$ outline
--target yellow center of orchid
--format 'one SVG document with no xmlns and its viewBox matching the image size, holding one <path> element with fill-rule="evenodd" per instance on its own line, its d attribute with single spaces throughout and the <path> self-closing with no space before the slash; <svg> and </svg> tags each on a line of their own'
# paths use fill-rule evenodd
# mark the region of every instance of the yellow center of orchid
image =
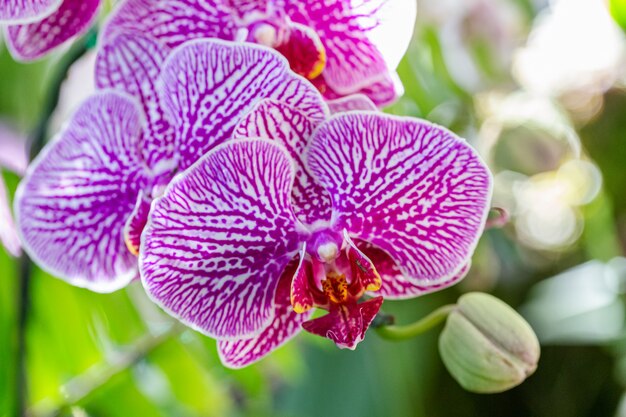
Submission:
<svg viewBox="0 0 626 417">
<path fill-rule="evenodd" d="M 348 299 L 348 284 L 345 275 L 334 271 L 330 271 L 326 276 L 326 279 L 321 282 L 323 291 L 330 301 L 335 304 L 340 304 L 345 303 Z"/>
<path fill-rule="evenodd" d="M 326 65 L 327 57 L 325 49 L 321 42 L 316 40 L 316 48 L 318 54 L 314 64 L 308 74 L 305 74 L 305 77 L 310 80 L 318 77 L 323 71 Z"/>
</svg>

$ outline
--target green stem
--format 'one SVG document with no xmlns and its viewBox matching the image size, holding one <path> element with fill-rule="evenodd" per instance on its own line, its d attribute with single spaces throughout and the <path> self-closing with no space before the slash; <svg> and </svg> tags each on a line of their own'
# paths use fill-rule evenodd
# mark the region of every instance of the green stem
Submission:
<svg viewBox="0 0 626 417">
<path fill-rule="evenodd" d="M 24 416 L 27 405 L 27 392 L 26 357 L 27 353 L 26 334 L 30 301 L 30 284 L 33 267 L 30 259 L 24 253 L 20 260 L 20 270 L 17 291 L 18 306 L 17 311 L 17 347 L 15 371 L 15 387 L 16 393 L 15 416 L 20 417 Z M 59 101 L 61 87 L 68 74 L 70 67 L 90 49 L 94 46 L 97 35 L 96 29 L 92 29 L 89 33 L 76 43 L 62 59 L 50 82 L 51 87 L 48 93 L 42 114 L 32 135 L 30 141 L 29 160 L 33 160 L 39 153 L 44 146 L 50 121 Z"/>
<path fill-rule="evenodd" d="M 41 413 L 38 415 L 51 416 L 58 416 L 66 414 L 75 406 L 88 401 L 89 397 L 106 385 L 118 375 L 135 365 L 159 347 L 168 341 L 178 336 L 187 328 L 183 325 L 179 323 L 173 323 L 168 329 L 159 334 L 155 335 L 150 334 L 142 337 L 123 355 L 117 358 L 114 362 L 108 363 L 93 367 L 83 374 L 76 377 L 71 380 L 59 390 L 65 394 L 64 402 L 58 405 L 56 409 L 50 412 Z M 32 415 L 36 415 L 33 411 Z"/>
<path fill-rule="evenodd" d="M 446 319 L 449 314 L 456 308 L 456 305 L 453 304 L 440 307 L 429 314 L 425 317 L 413 323 L 406 325 L 401 325 L 381 326 L 376 329 L 377 333 L 384 339 L 398 341 L 410 339 L 427 331 L 436 326 Z"/>
</svg>

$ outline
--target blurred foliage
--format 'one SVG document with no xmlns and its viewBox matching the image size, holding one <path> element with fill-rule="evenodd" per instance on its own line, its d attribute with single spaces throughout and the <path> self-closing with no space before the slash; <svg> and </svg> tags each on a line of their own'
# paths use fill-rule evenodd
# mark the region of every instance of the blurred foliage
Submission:
<svg viewBox="0 0 626 417">
<path fill-rule="evenodd" d="M 610 338 L 545 343 L 537 373 L 522 385 L 506 393 L 486 397 L 465 392 L 446 372 L 437 353 L 438 329 L 416 339 L 398 343 L 383 341 L 372 331 L 355 352 L 338 350 L 330 343 L 305 333 L 260 363 L 236 372 L 222 367 L 217 356 L 215 342 L 192 331 L 171 326 L 173 322 L 148 301 L 139 283 L 112 294 L 97 294 L 70 286 L 35 268 L 27 329 L 28 404 L 34 416 L 242 416 L 267 417 L 360 416 L 426 416 L 430 417 L 499 416 L 579 417 L 617 415 L 626 382 L 626 340 L 623 328 Z M 626 95 L 619 81 L 598 94 L 600 106 L 582 119 L 577 112 L 568 112 L 563 122 L 581 139 L 583 157 L 597 165 L 603 178 L 592 200 L 571 205 L 580 232 L 573 241 L 547 249 L 523 239 L 519 189 L 537 182 L 536 176 L 554 172 L 575 153 L 555 139 L 555 133 L 528 122 L 498 132 L 495 146 L 484 144 L 495 110 L 505 107 L 498 99 L 518 90 L 510 57 L 501 57 L 494 42 L 507 36 L 508 21 L 498 29 L 500 38 L 485 35 L 488 24 L 471 23 L 481 8 L 504 5 L 520 24 L 507 50 L 522 46 L 542 3 L 529 0 L 459 1 L 439 19 L 423 3 L 413 43 L 398 69 L 407 94 L 386 111 L 398 114 L 427 118 L 463 135 L 481 151 L 501 180 L 502 203 L 512 202 L 512 220 L 505 228 L 486 232 L 478 247 L 469 276 L 458 286 L 419 299 L 385 303 L 384 309 L 404 324 L 418 319 L 439 306 L 454 302 L 463 291 L 490 291 L 513 306 L 531 309 L 536 300 L 555 306 L 555 300 L 534 285 L 588 261 L 606 262 L 623 255 L 626 244 Z M 58 66 L 60 54 L 31 65 L 14 63 L 4 49 L 0 53 L 0 116 L 25 134 L 34 130 L 42 110 L 50 73 Z M 16 326 L 19 261 L 0 251 L 0 417 L 15 415 Z M 611 10 L 616 20 L 625 26 L 626 2 L 611 0 Z M 568 281 L 556 292 L 569 301 L 583 295 Z M 557 210 L 553 204 L 540 199 L 526 202 L 543 214 Z M 449 23 L 456 18 L 461 42 L 450 43 Z M 3 171 L 9 190 L 13 193 L 19 178 Z M 568 108 L 564 96 L 547 98 L 554 106 Z M 450 58 L 455 52 L 471 57 L 461 66 Z M 623 306 L 623 290 L 616 290 L 613 301 Z M 463 80 L 463 73 L 476 73 L 473 84 Z M 473 5 L 479 5 L 462 16 L 451 16 Z M 608 328 L 611 316 L 600 316 Z"/>
<path fill-rule="evenodd" d="M 619 25 L 626 31 L 626 2 L 623 0 L 609 0 L 611 14 Z"/>
</svg>

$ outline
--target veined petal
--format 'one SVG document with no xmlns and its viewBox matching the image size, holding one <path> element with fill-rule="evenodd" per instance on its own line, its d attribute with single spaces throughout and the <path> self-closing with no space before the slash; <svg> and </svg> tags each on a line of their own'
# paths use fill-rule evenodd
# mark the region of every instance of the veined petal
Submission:
<svg viewBox="0 0 626 417">
<path fill-rule="evenodd" d="M 44 149 L 29 168 L 16 193 L 15 204 L 16 219 L 26 252 L 45 270 L 75 285 L 100 292 L 109 292 L 125 286 L 136 274 L 136 258 L 127 250 L 123 236 L 123 229 L 127 218 L 133 210 L 137 196 L 149 181 L 146 167 L 142 162 L 137 143 L 143 116 L 140 107 L 131 98 L 112 91 L 105 91 L 91 97 L 81 105 L 62 132 Z"/>
<path fill-rule="evenodd" d="M 286 0 L 285 5 L 286 14 L 295 22 L 312 27 L 319 36 L 327 52 L 327 63 L 323 75 L 325 81 L 331 89 L 342 95 L 354 93 L 371 84 L 372 80 L 379 78 L 390 70 L 394 70 L 408 46 L 413 30 L 416 6 L 412 0 L 384 0 L 362 1 L 329 0 L 313 2 L 307 2 L 300 0 Z"/>
<path fill-rule="evenodd" d="M 394 71 L 393 73 L 387 74 L 383 77 L 362 88 L 359 92 L 360 93 L 365 95 L 373 101 L 377 106 L 381 108 L 394 103 L 396 100 L 404 94 L 404 88 L 397 74 Z"/>
<path fill-rule="evenodd" d="M 289 200 L 294 174 L 289 155 L 278 145 L 266 139 L 232 141 L 212 150 L 170 184 L 162 197 L 154 202 L 147 225 L 142 236 L 140 268 L 143 284 L 151 298 L 173 316 L 205 334 L 220 339 L 237 339 L 256 336 L 274 320 L 274 297 L 280 275 L 299 248 L 297 221 L 291 209 Z"/>
<path fill-rule="evenodd" d="M 293 208 L 298 218 L 305 223 L 310 224 L 320 220 L 329 221 L 331 212 L 330 196 L 314 179 L 304 161 L 304 153 L 313 132 L 319 123 L 309 117 L 297 108 L 282 102 L 271 100 L 263 100 L 247 115 L 240 122 L 234 132 L 235 137 L 251 138 L 258 137 L 269 138 L 278 142 L 286 148 L 295 164 L 296 175 L 292 194 Z M 326 112 L 325 107 L 320 106 L 320 112 Z"/>
<path fill-rule="evenodd" d="M 370 99 L 373 103 L 380 108 L 384 107 L 393 103 L 405 92 L 397 74 L 393 73 L 374 79 L 369 83 L 349 97 L 361 95 L 365 96 Z M 339 93 L 326 84 L 323 77 L 319 77 L 311 82 L 319 89 L 327 100 L 332 100 L 328 103 L 331 107 L 331 102 L 341 100 L 345 95 Z M 361 108 L 352 110 L 370 110 L 363 103 Z"/>
<path fill-rule="evenodd" d="M 124 226 L 124 240 L 129 251 L 134 255 L 138 255 L 139 253 L 141 234 L 147 222 L 152 200 L 144 191 L 140 191 L 133 210 L 130 214 Z"/>
<path fill-rule="evenodd" d="M 396 262 L 384 251 L 368 242 L 360 241 L 356 241 L 357 247 L 372 261 L 380 275 L 382 280 L 382 284 L 380 289 L 371 295 L 381 295 L 386 299 L 406 299 L 413 298 L 433 292 L 442 290 L 457 283 L 465 277 L 470 268 L 470 263 L 466 264 L 461 270 L 450 277 L 439 282 L 432 284 L 426 282 L 422 284 L 417 284 L 405 277 Z"/>
<path fill-rule="evenodd" d="M 169 52 L 168 48 L 149 38 L 138 33 L 118 35 L 110 40 L 100 48 L 96 62 L 95 77 L 97 88 L 110 88 L 127 93 L 139 99 L 148 120 L 140 140 L 140 147 L 146 164 L 157 174 L 173 170 L 176 165 L 174 154 L 174 130 L 165 118 L 156 88 L 156 83 L 165 60 Z"/>
<path fill-rule="evenodd" d="M 387 252 L 398 264 L 406 277 L 418 284 L 441 282 L 456 274 L 468 263 L 485 223 L 491 195 L 491 175 L 481 159 L 467 143 L 443 128 L 418 119 L 404 118 L 369 112 L 358 113 L 354 112 L 336 116 L 317 130 L 311 142 L 308 158 L 310 170 L 328 191 L 333 201 L 333 219 L 331 223 L 334 229 L 346 229 L 353 238 L 368 241 Z"/>
<path fill-rule="evenodd" d="M 230 40 L 235 39 L 237 28 L 234 23 L 231 11 L 221 0 L 122 0 L 110 16 L 103 31 L 102 40 L 107 43 L 120 33 L 135 32 L 144 34 L 171 48 L 175 47 L 192 39 L 207 38 L 216 38 Z"/>
<path fill-rule="evenodd" d="M 320 120 L 326 117 L 321 96 L 309 82 L 289 71 L 287 60 L 273 50 L 256 45 L 205 39 L 186 43 L 173 52 L 167 60 L 162 75 L 161 99 L 168 117 L 175 125 L 180 155 L 180 168 L 185 169 L 214 146 L 218 145 L 231 136 L 237 123 L 247 113 L 262 99 L 269 98 L 282 101 L 297 108 L 306 116 Z"/>
<path fill-rule="evenodd" d="M 29 24 L 10 26 L 6 29 L 7 37 L 7 44 L 12 55 L 17 59 L 26 61 L 38 59 L 68 40 L 85 32 L 97 16 L 100 0 L 63 0 L 59 7 L 54 12 L 43 19 Z"/>
<path fill-rule="evenodd" d="M 295 256 L 285 269 L 279 281 L 274 302 L 274 319 L 259 335 L 253 338 L 218 342 L 218 353 L 223 364 L 231 368 L 242 368 L 259 360 L 284 344 L 300 332 L 302 328 L 302 323 L 306 321 L 311 317 L 312 311 L 302 314 L 295 313 L 290 302 L 290 285 L 299 263 L 300 259 Z"/>
<path fill-rule="evenodd" d="M 326 101 L 332 115 L 333 114 L 341 113 L 349 111 L 377 111 L 378 109 L 374 102 L 365 95 L 360 93 Z"/>
<path fill-rule="evenodd" d="M 333 305 L 329 313 L 323 316 L 303 323 L 303 328 L 309 332 L 333 340 L 339 348 L 355 349 L 358 343 L 362 341 L 369 326 L 380 309 L 383 301 L 383 297 L 377 297 L 359 304 Z"/>
<path fill-rule="evenodd" d="M 0 3 L 0 24 L 22 24 L 31 23 L 35 21 L 43 19 L 52 13 L 58 8 L 62 1 L 63 0 L 2 0 Z"/>
</svg>

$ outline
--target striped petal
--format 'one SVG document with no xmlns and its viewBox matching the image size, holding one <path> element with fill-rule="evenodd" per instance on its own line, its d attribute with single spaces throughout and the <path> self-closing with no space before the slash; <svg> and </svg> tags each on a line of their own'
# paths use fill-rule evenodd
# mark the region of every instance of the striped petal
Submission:
<svg viewBox="0 0 626 417">
<path fill-rule="evenodd" d="M 156 81 L 170 49 L 149 38 L 138 33 L 118 35 L 100 48 L 96 62 L 95 77 L 97 87 L 115 89 L 129 94 L 137 98 L 142 105 L 145 114 L 147 118 L 147 122 L 140 140 L 140 144 L 145 162 L 155 173 L 160 174 L 174 170 L 176 162 L 174 156 L 174 131 L 164 115 L 156 87 Z"/>
<path fill-rule="evenodd" d="M 143 116 L 140 107 L 130 98 L 115 92 L 101 92 L 84 102 L 61 133 L 46 147 L 29 168 L 16 193 L 15 209 L 18 226 L 26 252 L 45 270 L 75 285 L 101 292 L 113 291 L 126 285 L 136 273 L 136 258 L 127 250 L 123 236 L 124 225 L 134 207 L 138 193 L 148 185 L 149 178 L 145 167 L 142 163 L 137 140 Z"/>
<path fill-rule="evenodd" d="M 237 31 L 230 8 L 226 6 L 222 0 L 123 0 L 111 15 L 103 31 L 102 40 L 107 43 L 120 33 L 137 32 L 148 36 L 171 48 L 175 47 L 192 39 L 207 38 L 216 38 L 230 40 L 234 40 Z"/>
<path fill-rule="evenodd" d="M 356 241 L 357 246 L 372 262 L 375 266 L 382 279 L 382 284 L 380 289 L 371 295 L 381 295 L 386 299 L 408 299 L 413 298 L 433 292 L 439 291 L 456 284 L 465 277 L 470 268 L 470 263 L 467 264 L 451 277 L 431 285 L 429 283 L 417 284 L 410 279 L 406 278 L 397 263 L 384 251 L 368 242 L 360 241 Z"/>
<path fill-rule="evenodd" d="M 297 221 L 292 212 L 289 201 L 294 174 L 289 155 L 279 146 L 268 140 L 256 139 L 233 141 L 212 150 L 170 184 L 162 197 L 154 201 L 148 224 L 143 232 L 140 259 L 140 270 L 144 286 L 151 298 L 173 316 L 205 334 L 220 339 L 238 339 L 258 335 L 273 321 L 275 312 L 274 299 L 279 278 L 287 265 L 297 252 L 300 241 L 296 229 Z"/>
<path fill-rule="evenodd" d="M 303 157 L 305 149 L 314 130 L 320 124 L 309 117 L 297 108 L 284 103 L 273 100 L 263 100 L 247 115 L 241 120 L 234 133 L 236 137 L 249 138 L 259 137 L 272 139 L 278 142 L 286 148 L 295 164 L 296 175 L 292 195 L 292 199 L 294 211 L 299 219 L 308 224 L 312 224 L 320 220 L 330 220 L 330 198 L 325 190 L 315 181 L 305 163 Z M 326 111 L 321 106 L 320 112 Z"/>
<path fill-rule="evenodd" d="M 42 57 L 52 50 L 74 37 L 82 34 L 86 31 L 97 16 L 100 0 L 63 0 L 58 9 L 42 20 L 27 24 L 8 27 L 6 41 L 12 55 L 17 59 L 26 61 L 35 60 Z"/>
<path fill-rule="evenodd" d="M 308 159 L 310 169 L 331 195 L 333 207 L 332 227 L 336 230 L 345 228 L 353 238 L 370 242 L 386 252 L 395 260 L 405 276 L 417 284 L 441 282 L 456 274 L 468 263 L 485 223 L 491 194 L 491 177 L 488 169 L 468 144 L 447 130 L 418 119 L 402 118 L 376 113 L 362 112 L 336 116 L 317 130 L 311 142 Z"/>
<path fill-rule="evenodd" d="M 374 103 L 365 94 L 355 94 L 336 99 L 327 101 L 327 104 L 332 114 L 340 113 L 350 111 L 377 111 L 378 109 Z"/>
<path fill-rule="evenodd" d="M 152 200 L 152 198 L 142 191 L 138 196 L 133 210 L 128 217 L 123 229 L 124 236 L 124 240 L 129 251 L 134 255 L 138 255 L 139 253 L 141 234 L 147 222 Z"/>
<path fill-rule="evenodd" d="M 331 89 L 342 95 L 355 93 L 396 68 L 408 45 L 412 35 L 416 11 L 415 0 L 377 0 L 356 2 L 344 0 L 328 0 L 313 2 L 308 2 L 301 0 L 285 0 L 285 12 L 293 21 L 313 28 L 320 38 L 326 50 L 327 63 L 323 73 L 324 80 Z"/>
<path fill-rule="evenodd" d="M 285 269 L 279 282 L 275 297 L 275 308 L 273 321 L 257 336 L 253 338 L 218 342 L 218 352 L 223 364 L 231 368 L 242 368 L 257 361 L 283 345 L 300 332 L 302 328 L 302 323 L 306 321 L 311 317 L 312 311 L 304 314 L 295 313 L 290 302 L 290 285 L 299 263 L 299 259 L 295 257 Z"/>
<path fill-rule="evenodd" d="M 382 108 L 395 102 L 404 93 L 404 89 L 396 73 L 391 74 L 387 74 L 379 78 L 373 80 L 362 88 L 357 91 L 352 95 L 347 97 L 363 95 L 373 102 L 378 107 Z M 323 77 L 319 77 L 311 82 L 319 89 L 327 100 L 336 101 L 341 100 L 345 95 L 333 90 L 330 86 L 325 83 Z M 362 102 L 361 107 L 357 110 L 368 110 Z"/>
<path fill-rule="evenodd" d="M 237 16 L 238 19 L 242 19 L 250 14 L 261 13 L 267 13 L 271 7 L 275 6 L 277 2 L 270 0 L 224 0 L 224 4 L 228 7 L 233 14 Z"/>
<path fill-rule="evenodd" d="M 0 3 L 0 24 L 20 24 L 31 23 L 44 18 L 54 12 L 59 6 L 63 0 L 2 0 Z"/>
<path fill-rule="evenodd" d="M 162 73 L 162 89 L 159 93 L 167 115 L 176 127 L 181 170 L 188 167 L 207 151 L 230 137 L 238 121 L 265 97 L 282 101 L 297 108 L 307 117 L 319 120 L 326 117 L 321 96 L 310 83 L 290 71 L 286 60 L 271 49 L 251 44 L 234 43 L 216 40 L 200 40 L 187 43 L 176 50 L 169 56 Z"/>
</svg>

